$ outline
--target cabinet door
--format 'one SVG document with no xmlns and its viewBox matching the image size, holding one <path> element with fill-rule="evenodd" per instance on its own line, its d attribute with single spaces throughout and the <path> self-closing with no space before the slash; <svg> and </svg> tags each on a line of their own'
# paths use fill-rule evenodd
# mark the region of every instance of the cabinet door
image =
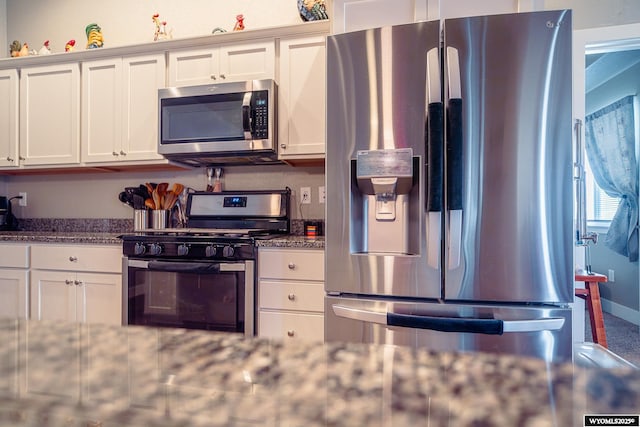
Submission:
<svg viewBox="0 0 640 427">
<path fill-rule="evenodd" d="M 25 328 L 24 335 L 24 383 L 21 389 L 21 395 L 33 398 L 42 397 L 46 399 L 61 398 L 67 402 L 78 402 L 80 395 L 80 330 L 78 324 L 62 322 L 51 323 L 27 322 Z M 48 343 L 53 343 L 47 348 L 42 348 Z M 55 357 L 51 356 L 53 350 Z M 51 341 L 54 336 L 56 341 Z"/>
<path fill-rule="evenodd" d="M 163 159 L 157 152 L 158 140 L 158 89 L 166 87 L 165 77 L 166 69 L 164 54 L 137 57 L 128 57 L 123 59 L 123 91 L 124 106 L 122 110 L 123 116 L 123 151 L 120 152 L 121 160 L 146 160 Z"/>
<path fill-rule="evenodd" d="M 37 320 L 60 320 L 70 322 L 76 322 L 76 297 L 75 274 L 71 272 L 59 271 L 33 270 L 31 274 L 31 318 Z"/>
<path fill-rule="evenodd" d="M 326 49 L 324 36 L 280 40 L 280 79 L 278 91 L 279 107 L 279 157 L 283 159 L 307 158 L 324 158 L 325 148 L 325 125 Z"/>
<path fill-rule="evenodd" d="M 0 70 L 0 168 L 10 168 L 19 166 L 18 152 L 18 146 L 19 140 L 18 135 L 19 119 L 19 83 L 17 70 L 12 69 L 10 70 Z"/>
<path fill-rule="evenodd" d="M 293 313 L 263 310 L 259 311 L 259 336 L 262 337 L 292 340 L 297 340 L 321 342 L 324 340 L 324 318 L 323 314 L 301 313 Z"/>
<path fill-rule="evenodd" d="M 169 52 L 169 62 L 168 71 L 169 79 L 168 86 L 173 87 L 185 86 L 214 83 L 218 81 L 218 72 L 219 52 L 217 48 L 212 49 L 192 50 Z"/>
<path fill-rule="evenodd" d="M 80 118 L 80 82 L 79 63 L 50 66 L 22 68 L 20 80 L 20 149 L 21 161 L 23 165 L 79 164 Z"/>
<path fill-rule="evenodd" d="M 120 58 L 82 63 L 82 162 L 101 162 L 117 160 L 121 152 L 122 107 L 121 75 L 122 62 Z"/>
<path fill-rule="evenodd" d="M 122 279 L 120 274 L 102 274 L 78 273 L 76 290 L 77 292 L 77 320 L 86 323 L 97 323 L 117 325 L 122 325 Z"/>
<path fill-rule="evenodd" d="M 26 319 L 28 316 L 28 289 L 27 285 L 28 281 L 28 273 L 26 270 L 10 269 L 0 269 L 0 295 L 3 295 L 0 299 L 0 317 L 21 318 Z"/>
<path fill-rule="evenodd" d="M 275 45 L 274 41 L 267 41 L 263 42 L 259 42 L 229 45 L 220 46 L 219 65 L 219 76 L 218 81 L 223 81 L 227 82 L 266 79 L 273 79 L 275 74 Z"/>
</svg>

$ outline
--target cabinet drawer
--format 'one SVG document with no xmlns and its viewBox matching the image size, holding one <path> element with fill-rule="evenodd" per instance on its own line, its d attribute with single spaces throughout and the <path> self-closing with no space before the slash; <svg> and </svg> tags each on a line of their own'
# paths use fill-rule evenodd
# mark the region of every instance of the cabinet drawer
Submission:
<svg viewBox="0 0 640 427">
<path fill-rule="evenodd" d="M 259 337 L 275 338 L 291 340 L 317 341 L 321 342 L 324 341 L 324 316 L 321 314 L 301 314 L 284 313 L 265 311 L 259 311 Z"/>
<path fill-rule="evenodd" d="M 23 268 L 29 268 L 29 245 L 23 244 L 13 244 L 9 243 L 0 245 L 0 267 Z"/>
<path fill-rule="evenodd" d="M 32 268 L 39 269 L 97 272 L 109 272 L 118 273 L 122 271 L 122 248 L 116 245 L 111 246 L 67 245 L 33 245 L 31 249 L 31 260 Z"/>
<path fill-rule="evenodd" d="M 324 281 L 324 251 L 320 250 L 307 249 L 299 250 L 277 249 L 268 249 L 259 251 L 259 278 L 266 278 L 284 279 L 295 280 L 313 280 Z"/>
<path fill-rule="evenodd" d="M 259 285 L 259 291 L 258 299 L 260 308 L 265 308 L 283 310 L 316 311 L 322 313 L 324 309 L 324 287 L 322 282 L 283 282 L 264 280 L 260 280 Z"/>
</svg>

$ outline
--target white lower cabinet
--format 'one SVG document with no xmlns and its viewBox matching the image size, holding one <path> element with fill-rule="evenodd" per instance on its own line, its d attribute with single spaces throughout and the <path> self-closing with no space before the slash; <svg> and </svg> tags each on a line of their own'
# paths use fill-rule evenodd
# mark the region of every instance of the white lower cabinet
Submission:
<svg viewBox="0 0 640 427">
<path fill-rule="evenodd" d="M 0 317 L 21 318 L 27 318 L 29 314 L 28 282 L 29 274 L 28 270 L 29 266 L 29 246 L 25 244 L 4 243 L 0 245 L 0 296 Z"/>
<path fill-rule="evenodd" d="M 262 337 L 281 338 L 291 340 L 324 341 L 324 251 L 317 249 L 300 249 L 260 248 L 258 260 L 258 335 Z"/>
<path fill-rule="evenodd" d="M 86 323 L 122 324 L 122 299 L 121 248 L 117 246 L 73 245 L 32 245 L 31 252 L 31 318 L 38 320 L 61 320 Z"/>
</svg>

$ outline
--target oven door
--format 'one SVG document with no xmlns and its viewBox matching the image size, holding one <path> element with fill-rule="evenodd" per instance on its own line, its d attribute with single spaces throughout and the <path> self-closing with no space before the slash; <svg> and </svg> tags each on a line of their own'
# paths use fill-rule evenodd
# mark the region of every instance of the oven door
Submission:
<svg viewBox="0 0 640 427">
<path fill-rule="evenodd" d="M 249 336 L 254 335 L 254 261 L 229 262 L 152 260 L 125 258 L 123 293 L 123 324 L 239 332 Z"/>
</svg>

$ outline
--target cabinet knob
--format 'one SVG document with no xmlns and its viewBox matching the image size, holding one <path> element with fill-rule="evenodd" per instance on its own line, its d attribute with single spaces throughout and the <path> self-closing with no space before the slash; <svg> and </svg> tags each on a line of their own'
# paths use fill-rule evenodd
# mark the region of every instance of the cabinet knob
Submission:
<svg viewBox="0 0 640 427">
<path fill-rule="evenodd" d="M 296 299 L 295 294 L 291 293 L 292 294 L 288 294 L 288 300 L 293 301 Z"/>
<path fill-rule="evenodd" d="M 125 156 L 128 154 L 122 150 L 121 150 L 119 154 L 123 156 Z"/>
<path fill-rule="evenodd" d="M 226 75 L 224 74 L 220 74 L 220 78 L 223 79 L 227 78 L 226 77 Z"/>
<path fill-rule="evenodd" d="M 287 145 L 283 143 L 281 145 L 280 143 L 280 147 L 283 149 L 286 149 Z"/>
<path fill-rule="evenodd" d="M 213 80 L 216 80 L 218 78 L 214 75 L 212 75 L 209 77 Z"/>
<path fill-rule="evenodd" d="M 14 159 L 8 156 L 7 158 L 6 156 L 6 160 L 10 162 L 13 162 L 14 160 Z"/>
<path fill-rule="evenodd" d="M 75 280 L 74 283 L 76 286 L 80 286 L 84 283 L 78 280 Z"/>
<path fill-rule="evenodd" d="M 74 256 L 70 256 L 69 259 L 69 261 L 74 262 L 75 262 L 79 259 L 78 258 Z"/>
<path fill-rule="evenodd" d="M 73 281 L 69 280 L 65 280 L 65 284 L 68 285 L 72 285 L 73 283 Z"/>
<path fill-rule="evenodd" d="M 287 333 L 287 334 L 289 337 L 293 337 L 295 334 L 296 333 L 292 330 L 288 330 Z"/>
<path fill-rule="evenodd" d="M 118 153 L 114 151 L 112 153 L 113 156 L 118 156 Z"/>
<path fill-rule="evenodd" d="M 20 156 L 19 155 L 19 160 L 26 160 L 24 157 Z"/>
<path fill-rule="evenodd" d="M 294 270 L 296 267 L 297 266 L 293 263 L 291 261 L 288 265 L 288 267 L 290 270 Z"/>
</svg>

